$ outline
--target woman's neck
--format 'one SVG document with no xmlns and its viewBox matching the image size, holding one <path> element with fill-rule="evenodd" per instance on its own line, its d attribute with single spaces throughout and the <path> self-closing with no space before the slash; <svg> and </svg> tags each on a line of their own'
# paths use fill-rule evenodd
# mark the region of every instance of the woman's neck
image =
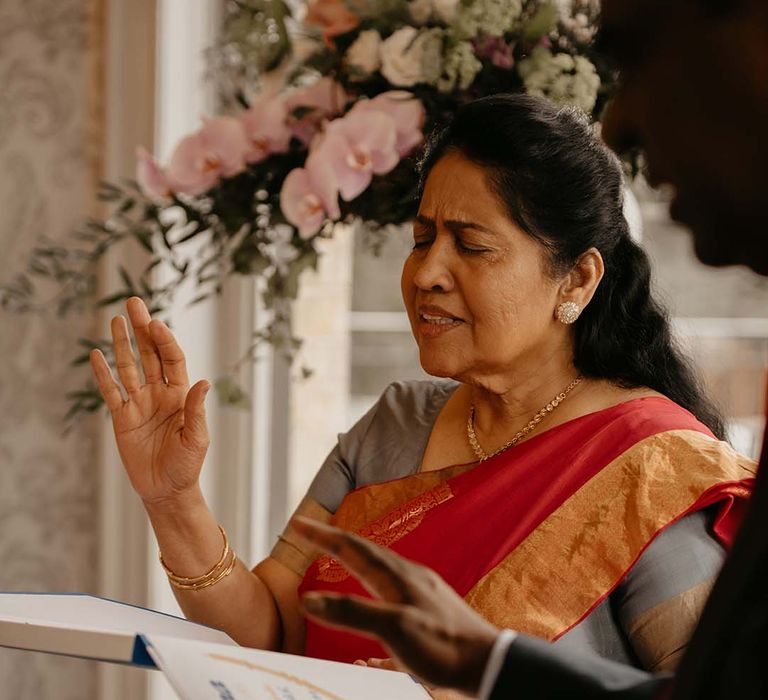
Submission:
<svg viewBox="0 0 768 700">
<path fill-rule="evenodd" d="M 475 426 L 477 431 L 485 435 L 493 435 L 500 432 L 508 435 L 510 428 L 522 428 L 534 415 L 567 387 L 579 375 L 572 363 L 563 363 L 562 366 L 555 367 L 545 364 L 535 372 L 519 373 L 502 386 L 498 381 L 489 385 L 481 382 L 473 383 L 469 386 L 469 399 L 475 410 Z"/>
</svg>

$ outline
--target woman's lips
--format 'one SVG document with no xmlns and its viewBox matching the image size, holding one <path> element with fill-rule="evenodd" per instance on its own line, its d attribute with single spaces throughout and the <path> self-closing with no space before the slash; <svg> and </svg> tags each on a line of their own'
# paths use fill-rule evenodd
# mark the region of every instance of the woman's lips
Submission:
<svg viewBox="0 0 768 700">
<path fill-rule="evenodd" d="M 435 337 L 447 332 L 457 327 L 463 323 L 462 320 L 449 316 L 425 313 L 419 313 L 419 322 L 418 326 L 420 335 L 424 337 Z"/>
</svg>

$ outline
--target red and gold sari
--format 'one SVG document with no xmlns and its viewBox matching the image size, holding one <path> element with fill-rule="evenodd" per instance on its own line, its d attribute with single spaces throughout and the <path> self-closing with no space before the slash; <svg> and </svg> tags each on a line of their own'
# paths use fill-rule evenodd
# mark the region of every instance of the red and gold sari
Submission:
<svg viewBox="0 0 768 700">
<path fill-rule="evenodd" d="M 657 535 L 684 515 L 717 503 L 714 533 L 725 546 L 731 544 L 753 482 L 755 465 L 718 440 L 688 412 L 665 398 L 642 398 L 581 417 L 546 431 L 483 463 L 454 466 L 363 487 L 348 493 L 331 522 L 435 569 L 475 609 L 499 627 L 510 628 L 554 641 L 576 625 L 610 594 Z M 376 641 L 348 632 L 327 628 L 308 620 L 305 655 L 347 662 L 388 655 Z M 322 556 L 308 568 L 299 591 L 321 590 L 368 596 L 360 584 L 335 560 Z"/>
</svg>

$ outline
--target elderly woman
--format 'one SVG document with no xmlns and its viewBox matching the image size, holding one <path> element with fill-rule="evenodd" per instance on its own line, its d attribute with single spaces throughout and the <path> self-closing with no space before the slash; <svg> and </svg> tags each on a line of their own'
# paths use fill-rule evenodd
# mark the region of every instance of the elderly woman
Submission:
<svg viewBox="0 0 768 700">
<path fill-rule="evenodd" d="M 631 240 L 622 210 L 622 177 L 619 165 L 580 116 L 531 97 L 495 96 L 463 106 L 447 128 L 431 136 L 423 162 L 420 206 L 413 227 L 413 249 L 402 270 L 402 292 L 424 369 L 439 380 L 393 384 L 329 454 L 297 512 L 353 530 L 437 570 L 470 604 L 497 625 L 588 648 L 604 656 L 652 669 L 672 668 L 685 645 L 736 526 L 754 467 L 724 443 L 721 417 L 698 388 L 687 362 L 673 346 L 667 321 L 651 294 L 647 255 Z M 208 443 L 203 401 L 210 384 L 202 381 L 189 388 L 183 354 L 166 325 L 151 319 L 141 300 L 127 304 L 144 372 L 143 381 L 131 350 L 127 322 L 120 316 L 112 324 L 118 370 L 126 400 L 100 352 L 92 355 L 93 368 L 112 416 L 121 458 L 154 526 L 164 565 L 182 609 L 191 618 L 223 629 L 241 644 L 348 661 L 384 655 L 374 641 L 307 623 L 300 610 L 299 592 L 320 589 L 367 595 L 337 561 L 308 552 L 289 524 L 269 557 L 249 571 L 235 556 L 202 497 L 197 481 Z"/>
</svg>

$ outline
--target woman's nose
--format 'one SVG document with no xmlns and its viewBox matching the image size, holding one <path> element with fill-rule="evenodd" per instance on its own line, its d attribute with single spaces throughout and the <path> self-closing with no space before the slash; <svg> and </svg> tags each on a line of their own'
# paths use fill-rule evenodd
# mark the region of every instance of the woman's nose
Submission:
<svg viewBox="0 0 768 700">
<path fill-rule="evenodd" d="M 414 284 L 423 291 L 450 291 L 454 285 L 453 277 L 450 270 L 450 253 L 449 246 L 438 238 L 432 244 L 426 253 L 416 263 L 417 267 L 414 277 Z"/>
</svg>

